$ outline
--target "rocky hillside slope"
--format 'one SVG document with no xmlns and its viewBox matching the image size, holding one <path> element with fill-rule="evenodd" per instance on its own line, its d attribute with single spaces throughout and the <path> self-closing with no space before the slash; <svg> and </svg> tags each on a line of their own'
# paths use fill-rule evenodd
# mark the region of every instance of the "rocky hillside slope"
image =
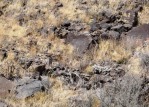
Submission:
<svg viewBox="0 0 149 107">
<path fill-rule="evenodd" d="M 149 51 L 149 1 L 147 0 L 41 0 L 0 0 L 0 107 L 149 107 Z"/>
</svg>

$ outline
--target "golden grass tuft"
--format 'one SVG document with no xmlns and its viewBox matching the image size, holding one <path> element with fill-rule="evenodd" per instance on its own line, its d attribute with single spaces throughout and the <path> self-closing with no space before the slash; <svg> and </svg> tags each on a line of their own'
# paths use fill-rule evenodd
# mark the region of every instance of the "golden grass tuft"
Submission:
<svg viewBox="0 0 149 107">
<path fill-rule="evenodd" d="M 143 24 L 149 23 L 149 19 L 148 21 L 149 15 L 149 10 L 148 12 L 149 8 L 149 4 L 143 7 L 143 11 L 139 13 L 139 21 L 142 25 Z"/>
<path fill-rule="evenodd" d="M 100 105 L 100 101 L 98 97 L 97 96 L 93 96 L 92 99 L 92 106 L 90 107 L 100 107 L 101 103 Z"/>
<path fill-rule="evenodd" d="M 8 36 L 13 37 L 21 37 L 25 36 L 26 32 L 26 29 L 23 27 L 19 26 L 19 24 L 14 20 L 10 18 L 6 18 L 5 20 L 1 18 L 0 21 L 1 24 L 0 25 L 1 33 L 0 31 L 0 36 L 6 36 L 6 34 L 8 38 Z"/>
<path fill-rule="evenodd" d="M 100 61 L 105 60 L 110 60 L 118 62 L 122 62 L 127 59 L 128 59 L 131 54 L 131 52 L 126 50 L 124 46 L 120 43 L 116 43 L 116 41 L 108 40 L 106 41 L 101 41 L 98 48 L 94 53 L 94 60 L 97 61 L 102 60 Z"/>
<path fill-rule="evenodd" d="M 149 45 L 148 45 L 144 47 L 140 46 L 135 49 L 135 54 L 129 59 L 128 64 L 128 70 L 132 73 L 137 75 L 141 75 L 145 73 L 146 69 L 144 68 L 142 67 L 144 66 L 148 66 L 146 65 L 142 65 L 142 60 L 141 62 L 142 58 L 142 57 L 146 57 L 141 55 L 149 55 L 149 50 L 148 52 L 149 49 Z M 147 60 L 146 58 L 145 60 Z"/>
</svg>

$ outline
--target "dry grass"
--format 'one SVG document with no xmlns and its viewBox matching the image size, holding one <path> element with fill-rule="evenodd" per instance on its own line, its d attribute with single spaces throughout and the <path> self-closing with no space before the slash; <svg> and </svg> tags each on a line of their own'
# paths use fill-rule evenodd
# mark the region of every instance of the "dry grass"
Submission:
<svg viewBox="0 0 149 107">
<path fill-rule="evenodd" d="M 5 36 L 9 37 L 8 36 L 13 37 L 17 36 L 15 37 L 21 37 L 25 36 L 26 32 L 26 29 L 23 27 L 19 26 L 17 22 L 13 19 L 8 18 L 6 19 L 7 18 L 3 19 L 1 17 L 0 22 L 1 23 L 0 26 L 1 31 L 0 34 L 1 36 Z"/>
<path fill-rule="evenodd" d="M 148 12 L 149 8 L 149 4 L 145 6 L 144 7 L 143 11 L 139 13 L 139 21 L 142 25 L 143 24 L 149 23 L 149 19 L 148 21 L 149 15 L 149 10 Z"/>
<path fill-rule="evenodd" d="M 131 51 L 127 51 L 124 46 L 120 43 L 116 43 L 115 41 L 109 40 L 107 41 L 101 41 L 99 45 L 99 47 L 94 53 L 94 60 L 97 61 L 102 60 L 100 61 L 105 60 L 110 60 L 115 61 L 119 63 L 122 63 L 126 61 L 124 60 L 127 60 L 131 54 Z"/>
<path fill-rule="evenodd" d="M 127 66 L 129 68 L 127 68 L 130 72 L 134 74 L 139 75 L 145 74 L 148 70 L 149 65 L 148 64 L 149 60 L 148 62 L 149 51 L 147 50 L 149 50 L 149 46 L 147 42 L 146 46 L 139 46 L 134 49 L 133 56 L 132 54 L 128 61 Z"/>
</svg>

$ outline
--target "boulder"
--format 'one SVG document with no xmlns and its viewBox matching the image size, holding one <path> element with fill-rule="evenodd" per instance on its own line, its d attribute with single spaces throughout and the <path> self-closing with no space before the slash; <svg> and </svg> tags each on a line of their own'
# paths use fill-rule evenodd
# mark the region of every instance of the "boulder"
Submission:
<svg viewBox="0 0 149 107">
<path fill-rule="evenodd" d="M 75 50 L 75 51 L 79 56 L 79 54 L 83 54 L 88 48 L 92 40 L 90 36 L 82 35 L 84 34 L 80 35 L 75 35 L 71 33 L 70 32 L 67 36 L 66 41 L 66 43 L 69 43 L 74 46 Z"/>
<path fill-rule="evenodd" d="M 37 92 L 44 91 L 48 90 L 48 89 L 50 85 L 48 79 L 48 77 L 44 76 L 45 77 L 40 77 L 37 79 L 32 79 L 28 77 L 25 77 L 21 79 L 15 81 L 16 85 L 17 85 L 16 89 L 16 93 L 14 94 L 16 94 L 16 98 L 21 99 L 23 99 L 29 97 L 33 95 Z"/>
<path fill-rule="evenodd" d="M 149 39 L 149 24 L 145 24 L 141 25 L 137 27 L 136 27 L 131 30 L 126 34 L 126 39 L 124 36 L 124 40 L 126 43 L 128 47 L 129 44 L 129 47 L 134 47 L 143 45 L 145 42 L 146 40 L 146 43 Z"/>
<path fill-rule="evenodd" d="M 120 33 L 115 31 L 109 31 L 109 37 L 112 39 L 119 39 L 120 37 Z"/>
<path fill-rule="evenodd" d="M 147 39 L 149 36 L 149 24 L 144 24 L 139 26 L 134 28 L 127 33 L 127 36 L 130 36 L 136 38 L 142 38 Z"/>
</svg>

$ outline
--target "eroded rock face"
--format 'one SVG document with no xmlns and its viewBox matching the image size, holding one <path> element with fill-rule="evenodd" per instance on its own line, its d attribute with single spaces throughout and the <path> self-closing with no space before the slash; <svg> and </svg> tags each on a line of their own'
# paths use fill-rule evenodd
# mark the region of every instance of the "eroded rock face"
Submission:
<svg viewBox="0 0 149 107">
<path fill-rule="evenodd" d="M 12 81 L 8 80 L 5 78 L 0 76 L 0 97 L 6 97 L 14 90 L 15 86 L 15 85 Z"/>
</svg>

